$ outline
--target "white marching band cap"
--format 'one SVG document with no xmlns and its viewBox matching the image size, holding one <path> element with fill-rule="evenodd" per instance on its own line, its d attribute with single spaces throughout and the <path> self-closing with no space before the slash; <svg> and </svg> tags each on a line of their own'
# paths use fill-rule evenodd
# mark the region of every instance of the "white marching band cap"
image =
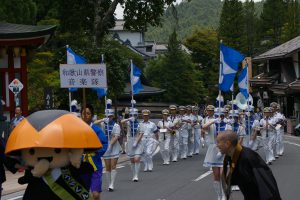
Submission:
<svg viewBox="0 0 300 200">
<path fill-rule="evenodd" d="M 106 107 L 105 114 L 107 117 L 110 116 L 114 116 L 114 109 L 112 107 L 112 100 L 111 99 L 107 99 L 106 102 Z"/>
</svg>

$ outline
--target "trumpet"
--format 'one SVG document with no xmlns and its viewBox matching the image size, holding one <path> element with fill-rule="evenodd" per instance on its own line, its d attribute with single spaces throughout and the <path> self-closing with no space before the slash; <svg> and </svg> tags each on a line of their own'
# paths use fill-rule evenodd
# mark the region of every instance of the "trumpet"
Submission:
<svg viewBox="0 0 300 200">
<path fill-rule="evenodd" d="M 171 135 L 174 136 L 176 135 L 176 130 L 173 130 L 173 128 L 170 132 Z"/>
</svg>

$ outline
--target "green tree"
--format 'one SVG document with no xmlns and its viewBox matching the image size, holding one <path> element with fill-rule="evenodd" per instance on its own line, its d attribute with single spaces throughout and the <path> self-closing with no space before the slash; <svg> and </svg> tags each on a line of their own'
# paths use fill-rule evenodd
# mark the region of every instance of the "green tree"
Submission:
<svg viewBox="0 0 300 200">
<path fill-rule="evenodd" d="M 190 56 L 186 54 L 181 50 L 181 46 L 177 38 L 176 32 L 174 31 L 169 40 L 168 47 L 168 52 L 165 56 L 161 56 L 157 59 L 149 62 L 149 63 L 145 70 L 147 78 L 149 79 L 154 86 L 160 87 L 166 89 L 166 91 L 163 95 L 163 100 L 169 102 L 175 102 L 179 104 L 185 104 L 198 103 L 200 100 L 200 95 L 199 88 L 202 89 L 203 87 L 202 82 L 197 80 L 197 73 L 195 69 L 195 66 L 192 62 Z"/>
<path fill-rule="evenodd" d="M 257 14 L 255 10 L 255 4 L 253 0 L 246 0 L 246 1 L 244 4 L 244 10 L 245 30 L 244 32 L 245 36 L 246 47 L 245 52 L 247 55 L 248 56 L 252 56 L 255 52 L 254 53 L 255 46 L 257 46 L 256 38 L 257 38 L 257 28 L 258 21 Z"/>
<path fill-rule="evenodd" d="M 299 35 L 300 33 L 300 6 L 298 0 L 287 0 L 286 3 L 286 18 L 284 26 L 283 24 L 282 42 L 285 42 Z"/>
<path fill-rule="evenodd" d="M 196 29 L 191 35 L 186 38 L 185 44 L 192 52 L 192 58 L 193 62 L 198 64 L 200 66 L 197 70 L 198 76 L 197 74 L 197 79 L 202 81 L 204 86 L 201 91 L 202 97 L 207 96 L 206 100 L 210 101 L 216 97 L 218 92 L 216 86 L 218 82 L 219 62 L 219 50 L 218 45 L 219 45 L 217 32 L 213 29 Z"/>
<path fill-rule="evenodd" d="M 34 24 L 36 20 L 36 5 L 33 0 L 1 0 L 0 7 L 0 21 L 2 21 L 10 23 L 29 24 Z"/>
<path fill-rule="evenodd" d="M 245 37 L 244 33 L 245 27 L 244 21 L 243 6 L 242 2 L 238 0 L 225 0 L 222 9 L 219 26 L 219 38 L 224 41 L 222 42 L 225 44 L 240 51 L 244 52 L 245 50 Z"/>
<path fill-rule="evenodd" d="M 260 32 L 261 33 L 260 37 L 265 45 L 269 48 L 272 47 L 279 45 L 281 40 L 282 34 L 282 28 L 284 24 L 285 20 L 285 4 L 283 0 L 266 0 L 264 3 L 263 7 L 263 11 L 260 17 L 261 21 L 261 25 Z"/>
</svg>

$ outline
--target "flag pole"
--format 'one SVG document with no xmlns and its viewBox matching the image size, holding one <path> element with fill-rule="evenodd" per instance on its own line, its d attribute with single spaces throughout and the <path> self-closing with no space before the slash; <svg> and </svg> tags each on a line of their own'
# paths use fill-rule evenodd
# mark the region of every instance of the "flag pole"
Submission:
<svg viewBox="0 0 300 200">
<path fill-rule="evenodd" d="M 105 97 L 104 95 L 105 99 L 105 103 L 104 101 L 105 105 L 105 112 L 107 108 L 107 102 L 106 104 L 107 98 L 107 90 L 105 93 Z M 104 54 L 101 54 L 101 64 L 104 64 Z"/>
<path fill-rule="evenodd" d="M 70 90 L 69 88 L 68 91 L 69 95 L 68 93 L 69 99 L 69 109 L 71 113 L 72 111 L 71 105 L 72 97 Z M 66 45 L 66 49 L 69 48 L 69 45 Z M 67 65 L 68 63 L 68 57 L 67 59 Z"/>
<path fill-rule="evenodd" d="M 221 52 L 220 55 L 219 62 L 220 60 L 219 67 L 219 85 L 220 83 L 220 79 L 222 71 L 220 70 L 222 70 L 221 67 L 221 61 L 222 63 L 221 58 Z M 218 101 L 219 106 L 218 104 L 219 109 L 218 107 L 219 113 L 219 118 L 220 116 L 220 110 L 221 106 L 220 99 Z M 221 95 L 220 84 L 219 87 L 219 92 L 218 97 L 222 98 L 221 97 Z M 220 131 L 220 125 L 219 123 L 218 130 L 218 134 Z M 222 44 L 222 40 L 220 40 L 220 44 Z"/>
<path fill-rule="evenodd" d="M 247 70 L 247 75 L 246 73 L 247 79 L 247 91 L 248 95 L 247 102 L 247 107 L 249 116 L 248 117 L 248 124 L 247 122 L 248 129 L 248 133 L 251 138 L 250 124 L 251 126 L 250 122 L 251 118 L 250 117 L 250 105 L 249 98 L 250 100 L 249 96 L 250 98 L 249 83 L 249 67 L 247 58 L 245 58 Z"/>
<path fill-rule="evenodd" d="M 131 101 L 132 112 L 134 112 L 134 103 L 133 105 L 134 98 L 133 85 L 132 81 L 133 75 L 133 62 L 131 58 L 130 62 L 131 70 L 130 76 L 131 88 L 131 98 L 132 96 Z M 132 132 L 133 130 L 133 137 L 135 137 L 134 128 L 134 120 L 132 124 L 133 124 Z"/>
</svg>

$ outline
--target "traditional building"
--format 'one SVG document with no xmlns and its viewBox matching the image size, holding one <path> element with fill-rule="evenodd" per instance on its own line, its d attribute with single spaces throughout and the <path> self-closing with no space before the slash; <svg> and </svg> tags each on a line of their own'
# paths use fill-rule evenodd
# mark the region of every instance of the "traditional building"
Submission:
<svg viewBox="0 0 300 200">
<path fill-rule="evenodd" d="M 257 90 L 260 95 L 264 100 L 265 104 L 269 104 L 272 100 L 278 102 L 281 106 L 285 115 L 288 117 L 294 117 L 300 120 L 300 56 L 300 36 L 295 38 L 262 54 L 257 56 L 252 59 L 255 67 L 257 68 L 252 71 L 256 71 L 256 76 L 250 79 L 251 86 Z"/>
<path fill-rule="evenodd" d="M 28 55 L 32 54 L 33 50 L 38 48 L 45 44 L 50 38 L 53 34 L 56 26 L 37 26 L 25 25 L 6 23 L 0 22 L 0 97 L 3 102 L 5 102 L 4 110 L 4 114 L 7 116 L 8 120 L 12 118 L 14 113 L 15 103 L 15 98 L 14 94 L 9 90 L 8 85 L 16 78 L 20 80 L 24 87 L 18 95 L 19 103 L 23 111 L 24 116 L 28 114 L 27 79 L 27 69 Z"/>
</svg>

